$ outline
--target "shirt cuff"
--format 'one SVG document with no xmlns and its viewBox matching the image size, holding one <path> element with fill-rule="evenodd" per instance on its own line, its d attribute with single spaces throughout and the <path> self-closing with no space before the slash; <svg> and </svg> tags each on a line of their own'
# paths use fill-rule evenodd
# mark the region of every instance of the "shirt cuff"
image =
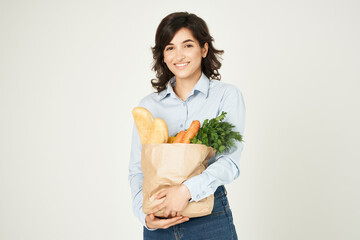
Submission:
<svg viewBox="0 0 360 240">
<path fill-rule="evenodd" d="M 185 182 L 182 183 L 187 186 L 190 192 L 191 196 L 190 202 L 196 201 L 197 202 L 214 193 L 205 185 L 202 185 L 203 180 L 201 175 L 197 175 L 185 181 Z"/>
</svg>

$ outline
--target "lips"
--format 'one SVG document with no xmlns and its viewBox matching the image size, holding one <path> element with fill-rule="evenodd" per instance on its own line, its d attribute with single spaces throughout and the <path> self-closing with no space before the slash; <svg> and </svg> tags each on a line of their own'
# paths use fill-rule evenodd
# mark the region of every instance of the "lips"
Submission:
<svg viewBox="0 0 360 240">
<path fill-rule="evenodd" d="M 181 70 L 185 68 L 186 68 L 186 67 L 189 63 L 190 62 L 187 62 L 183 63 L 178 63 L 174 64 L 177 69 Z"/>
</svg>

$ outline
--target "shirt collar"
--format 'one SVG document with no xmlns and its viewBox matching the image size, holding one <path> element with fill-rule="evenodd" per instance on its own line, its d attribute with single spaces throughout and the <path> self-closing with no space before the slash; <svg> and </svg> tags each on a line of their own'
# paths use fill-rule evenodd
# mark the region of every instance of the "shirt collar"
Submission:
<svg viewBox="0 0 360 240">
<path fill-rule="evenodd" d="M 204 73 L 203 72 L 199 80 L 194 87 L 189 96 L 193 95 L 196 92 L 194 91 L 198 91 L 202 93 L 207 97 L 208 96 L 209 88 L 210 81 Z M 174 91 L 173 86 L 174 88 L 176 84 L 176 80 L 174 75 L 168 82 L 167 84 L 167 88 L 158 94 L 159 100 L 162 100 L 169 95 L 173 97 L 177 97 Z"/>
<path fill-rule="evenodd" d="M 202 92 L 206 97 L 208 96 L 210 81 L 204 73 L 203 72 L 199 80 L 195 86 L 192 92 L 191 93 L 192 95 L 196 91 Z"/>
</svg>

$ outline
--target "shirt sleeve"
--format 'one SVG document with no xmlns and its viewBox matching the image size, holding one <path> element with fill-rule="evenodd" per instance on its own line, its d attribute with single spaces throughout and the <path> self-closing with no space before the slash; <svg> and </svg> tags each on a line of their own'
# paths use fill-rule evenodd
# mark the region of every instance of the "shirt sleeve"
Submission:
<svg viewBox="0 0 360 240">
<path fill-rule="evenodd" d="M 134 215 L 138 218 L 143 225 L 145 227 L 149 230 L 156 230 L 147 228 L 145 220 L 146 215 L 142 212 L 143 198 L 142 188 L 143 184 L 143 177 L 144 179 L 143 173 L 141 169 L 141 153 L 142 147 L 139 135 L 135 124 L 133 124 L 133 129 L 131 149 L 130 159 L 129 166 L 129 174 L 128 179 L 130 184 L 132 199 L 132 206 Z"/>
<path fill-rule="evenodd" d="M 235 146 L 228 152 L 215 155 L 215 162 L 199 175 L 193 177 L 182 183 L 187 186 L 191 194 L 191 201 L 198 201 L 214 193 L 218 186 L 230 183 L 239 176 L 240 172 L 239 164 L 240 158 L 243 148 L 243 143 L 236 141 Z M 243 137 L 245 121 L 245 104 L 241 92 L 235 87 L 231 87 L 224 95 L 223 99 L 220 104 L 218 114 L 219 116 L 223 111 L 227 112 L 226 117 L 224 120 L 231 123 L 235 126 L 234 130 L 239 132 Z"/>
</svg>

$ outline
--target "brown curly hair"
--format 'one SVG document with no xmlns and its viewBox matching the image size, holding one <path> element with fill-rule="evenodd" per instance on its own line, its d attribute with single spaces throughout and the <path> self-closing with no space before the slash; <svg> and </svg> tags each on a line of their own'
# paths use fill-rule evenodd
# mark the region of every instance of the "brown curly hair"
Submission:
<svg viewBox="0 0 360 240">
<path fill-rule="evenodd" d="M 163 60 L 164 58 L 163 51 L 173 38 L 176 32 L 182 28 L 186 28 L 190 30 L 199 43 L 201 48 L 203 48 L 205 43 L 208 43 L 208 52 L 206 57 L 202 59 L 201 68 L 202 72 L 210 79 L 220 80 L 221 76 L 218 70 L 222 65 L 220 61 L 222 55 L 225 51 L 215 49 L 212 42 L 214 41 L 213 37 L 210 34 L 206 22 L 202 19 L 194 14 L 190 14 L 186 12 L 176 12 L 168 15 L 161 21 L 157 29 L 155 37 L 155 46 L 151 48 L 152 50 L 154 60 L 152 70 L 156 72 L 157 79 L 152 79 L 151 83 L 158 93 L 165 89 L 168 82 L 174 75 L 168 68 L 166 64 Z"/>
</svg>

